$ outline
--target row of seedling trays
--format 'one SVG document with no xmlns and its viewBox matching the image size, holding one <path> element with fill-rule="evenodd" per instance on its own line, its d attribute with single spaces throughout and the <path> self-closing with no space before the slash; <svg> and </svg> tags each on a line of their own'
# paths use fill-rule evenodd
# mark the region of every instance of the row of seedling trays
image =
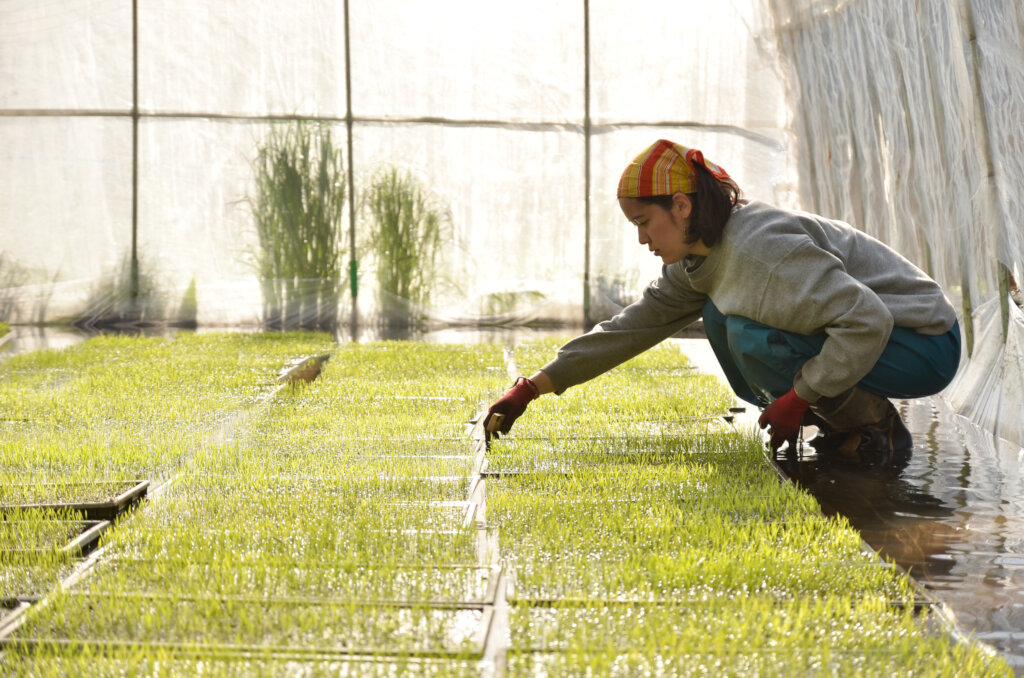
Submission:
<svg viewBox="0 0 1024 678">
<path fill-rule="evenodd" d="M 132 462 L 164 480 L 140 509 L 108 531 L 78 577 L 23 613 L 0 654 L 0 672 L 65 675 L 93 670 L 191 675 L 285 674 L 384 675 L 477 675 L 506 668 L 511 675 L 571 672 L 599 675 L 780 673 L 781 666 L 867 673 L 917 660 L 923 671 L 991 669 L 987 654 L 928 633 L 905 605 L 914 595 L 898 572 L 866 556 L 849 526 L 822 517 L 813 500 L 780 481 L 766 465 L 758 437 L 731 430 L 720 417 L 732 399 L 716 381 L 693 373 L 673 346 L 658 348 L 583 387 L 534 402 L 511 436 L 485 446 L 463 427 L 469 415 L 508 386 L 502 348 L 391 343 L 325 347 L 321 338 L 298 336 L 185 335 L 165 345 L 145 339 L 137 355 L 130 341 L 106 342 L 118 358 L 85 347 L 91 361 L 48 359 L 62 371 L 58 379 L 43 370 L 0 374 L 0 391 L 15 382 L 40 397 L 1 415 L 36 422 L 51 416 L 58 391 L 91 398 L 95 388 L 129 384 L 138 391 L 118 396 L 159 458 Z M 287 356 L 333 353 L 317 381 L 279 390 L 273 378 Z M 97 402 L 76 407 L 74 421 L 117 431 L 128 425 Z M 516 347 L 515 361 L 526 374 L 552 356 L 555 345 L 541 340 Z M 505 605 L 505 575 L 509 577 L 507 658 L 495 653 L 494 610 Z M 31 424 L 20 423 L 12 468 L 32 471 Z M 114 458 L 89 461 L 72 479 L 106 468 L 128 473 Z M 248 414 L 220 436 L 207 433 L 241 408 Z M 75 456 L 46 449 L 42 458 L 71 465 Z M 194 397 L 205 404 L 199 414 L 173 401 Z M 91 365 L 103 361 L 119 374 L 114 380 Z M 155 358 L 174 377 L 149 374 Z M 88 455 L 103 455 L 104 447 L 90 443 Z M 185 424 L 189 415 L 202 424 L 193 431 Z"/>
<path fill-rule="evenodd" d="M 766 459 L 760 432 L 737 430 L 728 422 L 732 398 L 722 385 L 687 370 L 673 368 L 686 360 L 672 345 L 664 345 L 585 385 L 533 403 L 510 435 L 490 443 L 484 465 L 487 525 L 496 530 L 509 607 L 508 672 L 512 675 L 889 675 L 917 672 L 929 675 L 1008 675 L 1007 666 L 982 645 L 952 640 L 929 608 L 918 605 L 914 585 L 902 571 L 865 550 L 858 534 L 844 521 L 823 516 L 813 498 L 780 479 Z M 513 360 L 527 375 L 552 356 L 557 344 L 538 342 L 518 348 Z"/>
<path fill-rule="evenodd" d="M 95 549 L 102 535 L 116 519 L 137 504 L 145 496 L 149 481 L 106 483 L 44 484 L 7 485 L 3 491 L 5 503 L 0 505 L 0 562 L 3 566 L 3 579 L 0 584 L 0 639 L 6 635 L 5 629 L 15 623 L 29 606 L 75 573 L 83 558 Z"/>
<path fill-rule="evenodd" d="M 500 349 L 472 347 L 418 347 L 386 344 L 360 348 L 338 347 L 320 378 L 306 386 L 276 390 L 269 398 L 255 387 L 227 435 L 198 436 L 142 507 L 107 533 L 85 572 L 70 586 L 60 587 L 24 614 L 5 642 L 0 668 L 62 675 L 85 661 L 128 669 L 136 665 L 178 667 L 186 676 L 198 661 L 212 674 L 287 667 L 286 673 L 316 672 L 319 667 L 354 675 L 393 674 L 412 661 L 420 673 L 478 673 L 499 576 L 491 533 L 478 525 L 479 481 L 473 473 L 481 458 L 463 432 L 469 398 L 496 391 L 500 382 Z M 236 351 L 250 339 L 205 338 L 205 350 Z M 462 390 L 439 399 L 436 388 L 445 379 L 454 379 Z M 381 385 L 395 363 L 420 367 Z M 204 375 L 207 388 L 237 389 L 233 378 L 217 387 L 216 373 Z M 219 417 L 203 416 L 214 423 L 231 414 L 226 407 Z M 481 361 L 494 365 L 493 375 L 483 373 Z"/>
</svg>

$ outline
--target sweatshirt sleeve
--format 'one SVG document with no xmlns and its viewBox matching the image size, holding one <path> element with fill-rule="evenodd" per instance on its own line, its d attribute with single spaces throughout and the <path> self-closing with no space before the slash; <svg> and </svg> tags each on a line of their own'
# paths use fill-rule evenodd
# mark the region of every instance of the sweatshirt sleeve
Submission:
<svg viewBox="0 0 1024 678">
<path fill-rule="evenodd" d="M 560 348 L 555 358 L 541 369 L 551 378 L 559 394 L 570 387 L 592 379 L 650 348 L 699 319 L 706 296 L 692 289 L 681 279 L 682 271 L 674 274 L 673 266 L 664 266 L 662 276 L 648 286 L 642 297 L 611 319 L 598 324 L 589 332 L 570 341 Z"/>
<path fill-rule="evenodd" d="M 766 286 L 759 315 L 771 324 L 785 330 L 806 334 L 826 333 L 826 339 L 819 354 L 806 362 L 794 379 L 794 389 L 801 398 L 813 403 L 823 396 L 835 396 L 852 387 L 872 369 L 886 346 L 894 324 L 892 314 L 877 294 L 849 274 L 839 259 L 808 241 L 796 247 L 775 266 Z"/>
</svg>

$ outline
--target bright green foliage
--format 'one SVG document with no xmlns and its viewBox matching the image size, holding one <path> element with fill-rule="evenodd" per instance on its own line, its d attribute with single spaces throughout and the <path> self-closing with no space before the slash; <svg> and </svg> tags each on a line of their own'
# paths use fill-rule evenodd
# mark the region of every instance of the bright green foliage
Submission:
<svg viewBox="0 0 1024 678">
<path fill-rule="evenodd" d="M 695 373 L 674 346 L 664 345 L 561 397 L 546 397 L 530 405 L 511 436 L 493 442 L 485 456 L 467 436 L 467 422 L 510 381 L 501 348 L 387 342 L 333 346 L 329 336 L 182 335 L 174 339 L 97 338 L 75 349 L 24 356 L 0 364 L 0 424 L 10 436 L 0 448 L 3 497 L 41 498 L 46 481 L 106 478 L 161 481 L 148 500 L 107 532 L 90 567 L 70 585 L 61 584 L 79 561 L 57 545 L 73 516 L 13 510 L 0 522 L 0 587 L 13 596 L 47 594 L 45 602 L 31 606 L 0 656 L 0 675 L 490 675 L 480 660 L 502 566 L 508 603 L 508 675 L 1009 675 L 980 645 L 954 644 L 929 615 L 912 613 L 915 592 L 905 575 L 863 550 L 858 535 L 844 521 L 824 517 L 812 498 L 779 479 L 765 459 L 758 435 L 735 430 L 721 419 L 730 395 L 716 382 Z M 276 372 L 294 356 L 332 353 L 320 376 L 308 385 L 277 387 Z M 535 342 L 516 349 L 519 371 L 532 371 L 550 356 L 551 342 Z M 54 491 L 66 498 L 75 487 L 67 480 Z"/>
<path fill-rule="evenodd" d="M 45 606 L 32 607 L 15 637 L 27 646 L 21 663 L 33 652 L 38 673 L 57 672 L 72 652 L 101 653 L 114 666 L 131 666 L 134 656 L 170 651 L 174 664 L 187 667 L 189 657 L 217 658 L 247 653 L 276 658 L 298 653 L 287 673 L 315 672 L 324 665 L 316 653 L 331 655 L 355 675 L 373 675 L 383 667 L 403 670 L 396 675 L 444 675 L 468 673 L 481 652 L 496 575 L 485 556 L 485 535 L 472 519 L 473 454 L 466 429 L 482 398 L 500 388 L 505 379 L 500 348 L 384 343 L 335 347 L 318 380 L 252 399 L 192 447 L 156 496 L 103 540 L 103 556 L 71 590 L 49 596 Z M 211 674 L 258 671 L 259 664 L 215 663 Z M 379 663 L 364 665 L 342 656 L 352 652 L 382 657 Z M 294 340 L 292 355 L 311 348 Z M 262 379 L 272 384 L 271 372 L 262 372 Z"/>
<path fill-rule="evenodd" d="M 228 651 L 219 653 L 197 647 L 191 654 L 158 646 L 126 647 L 112 657 L 110 652 L 87 644 L 70 646 L 67 652 L 58 655 L 28 652 L 6 658 L 0 667 L 9 668 L 11 675 L 39 678 L 65 678 L 69 676 L 89 676 L 93 678 L 123 678 L 127 676 L 158 676 L 162 678 L 228 678 L 276 676 L 301 677 L 337 676 L 347 678 L 479 678 L 482 674 L 480 660 L 407 656 L 318 656 L 312 652 L 295 651 L 271 654 L 268 650 L 249 657 Z"/>
<path fill-rule="evenodd" d="M 382 297 L 385 324 L 416 325 L 420 307 L 429 301 L 437 283 L 447 214 L 436 202 L 427 189 L 413 176 L 396 168 L 387 168 L 373 177 L 363 199 L 372 223 L 372 236 L 370 242 L 375 258 L 377 280 Z"/>
<path fill-rule="evenodd" d="M 343 291 L 343 257 L 346 231 L 342 223 L 347 194 L 347 180 L 342 149 L 335 145 L 329 125 L 300 121 L 273 128 L 259 148 L 253 166 L 257 190 L 250 201 L 260 246 L 256 261 L 263 284 L 264 322 L 268 329 L 294 329 L 301 328 L 333 330 L 337 325 L 339 299 Z"/>
<path fill-rule="evenodd" d="M 68 548 L 70 542 L 87 527 L 78 513 L 66 510 L 27 510 L 16 509 L 5 512 L 0 520 L 0 601 L 42 595 L 54 587 L 61 579 L 70 573 L 77 551 Z"/>
<path fill-rule="evenodd" d="M 612 603 L 592 606 L 514 607 L 511 617 L 512 636 L 531 639 L 531 651 L 513 653 L 509 663 L 509 675 L 692 676 L 802 676 L 807 675 L 852 676 L 1012 676 L 1007 665 L 976 646 L 953 643 L 947 636 L 923 631 L 922 620 L 874 599 L 863 601 L 839 593 L 826 599 L 812 598 L 779 602 L 758 597 L 650 606 Z"/>
<path fill-rule="evenodd" d="M 948 636 L 933 633 L 926 614 L 912 615 L 915 592 L 908 577 L 864 550 L 859 537 L 845 521 L 824 517 L 813 499 L 779 477 L 768 465 L 759 433 L 733 430 L 722 418 L 733 399 L 722 384 L 693 372 L 681 351 L 664 344 L 586 384 L 531 404 L 510 437 L 492 443 L 487 456 L 487 522 L 499 535 L 501 559 L 510 578 L 510 675 L 891 675 L 911 671 L 929 675 L 952 675 L 968 664 L 977 675 L 1003 675 L 1007 667 L 979 647 L 956 646 Z M 515 358 L 519 371 L 529 374 L 549 359 L 555 347 L 549 341 L 517 346 Z"/>
<path fill-rule="evenodd" d="M 182 334 L 173 340 L 105 335 L 69 348 L 15 356 L 0 363 L 0 421 L 3 442 L 0 446 L 0 503 L 19 503 L 28 486 L 48 485 L 55 498 L 76 491 L 75 483 L 116 480 L 164 479 L 180 467 L 216 427 L 251 404 L 270 395 L 276 387 L 275 376 L 285 362 L 297 354 L 321 352 L 333 342 L 329 336 L 317 334 Z"/>
</svg>

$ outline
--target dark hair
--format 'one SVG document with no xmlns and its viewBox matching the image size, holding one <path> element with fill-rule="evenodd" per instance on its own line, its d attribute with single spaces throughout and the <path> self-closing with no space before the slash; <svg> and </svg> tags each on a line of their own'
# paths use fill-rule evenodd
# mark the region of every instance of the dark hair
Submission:
<svg viewBox="0 0 1024 678">
<path fill-rule="evenodd" d="M 708 247 L 714 246 L 720 240 L 733 209 L 742 199 L 741 190 L 731 178 L 719 180 L 698 162 L 695 167 L 697 178 L 697 192 L 687 194 L 692 204 L 690 219 L 690 228 L 685 239 L 689 245 L 701 240 Z M 666 210 L 670 210 L 673 205 L 673 195 L 661 195 L 657 196 L 635 198 L 641 203 L 657 205 Z"/>
</svg>

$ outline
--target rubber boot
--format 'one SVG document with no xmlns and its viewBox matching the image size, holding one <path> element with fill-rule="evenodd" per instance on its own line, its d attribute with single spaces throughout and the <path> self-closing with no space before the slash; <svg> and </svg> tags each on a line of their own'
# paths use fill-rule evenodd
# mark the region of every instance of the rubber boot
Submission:
<svg viewBox="0 0 1024 678">
<path fill-rule="evenodd" d="M 872 394 L 857 386 L 835 397 L 821 399 L 810 407 L 810 412 L 824 423 L 825 438 L 816 449 L 822 450 L 827 445 L 827 451 L 837 451 L 845 456 L 857 458 L 863 461 L 884 461 L 892 458 L 894 452 L 913 449 L 912 437 L 892 403 L 886 398 Z"/>
<path fill-rule="evenodd" d="M 810 409 L 805 414 L 802 421 L 802 426 L 813 426 L 817 429 L 818 433 L 815 437 L 806 442 L 813 447 L 819 452 L 826 452 L 833 451 L 841 447 L 852 434 L 848 432 L 837 431 Z"/>
</svg>

